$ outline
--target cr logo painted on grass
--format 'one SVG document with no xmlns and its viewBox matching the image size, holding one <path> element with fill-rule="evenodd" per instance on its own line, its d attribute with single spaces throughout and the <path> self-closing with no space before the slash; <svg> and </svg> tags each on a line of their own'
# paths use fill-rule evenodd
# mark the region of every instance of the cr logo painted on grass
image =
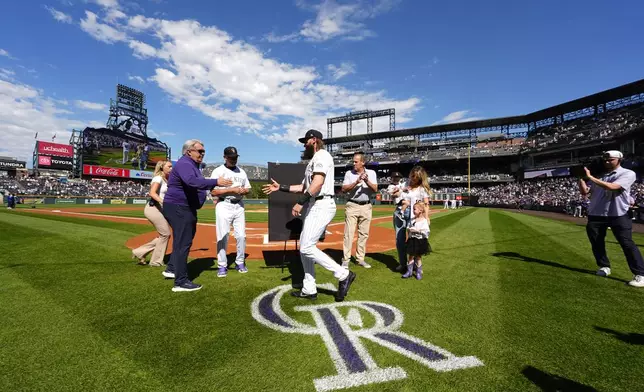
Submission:
<svg viewBox="0 0 644 392">
<path fill-rule="evenodd" d="M 279 332 L 317 335 L 321 337 L 337 370 L 337 375 L 328 376 L 312 380 L 318 392 L 334 390 L 369 384 L 386 382 L 406 378 L 407 374 L 404 369 L 397 367 L 381 368 L 377 365 L 359 338 L 367 339 L 416 361 L 436 371 L 442 372 L 484 365 L 478 358 L 472 356 L 458 357 L 448 351 L 417 338 L 399 331 L 404 319 L 402 312 L 391 305 L 368 301 L 356 301 L 294 307 L 295 311 L 310 312 L 315 322 L 315 326 L 300 323 L 287 315 L 282 309 L 280 303 L 281 297 L 291 289 L 290 285 L 283 285 L 262 293 L 252 302 L 252 315 L 260 323 Z M 368 312 L 376 320 L 372 327 L 364 327 L 360 310 Z M 348 308 L 344 317 L 340 312 L 340 308 Z M 320 287 L 335 289 L 332 285 L 321 285 Z"/>
</svg>

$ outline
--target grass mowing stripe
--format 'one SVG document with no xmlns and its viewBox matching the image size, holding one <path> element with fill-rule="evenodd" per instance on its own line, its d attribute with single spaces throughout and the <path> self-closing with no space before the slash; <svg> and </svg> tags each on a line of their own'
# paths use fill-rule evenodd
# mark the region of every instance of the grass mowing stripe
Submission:
<svg viewBox="0 0 644 392">
<path fill-rule="evenodd" d="M 627 314 L 615 310 L 615 302 L 607 299 L 619 297 L 620 306 L 642 307 L 642 292 L 628 288 L 621 282 L 596 277 L 579 256 L 576 243 L 585 237 L 585 233 L 573 225 L 552 221 L 546 222 L 523 215 L 492 211 L 490 217 L 497 242 L 495 257 L 501 266 L 502 300 L 505 328 L 504 344 L 508 347 L 513 347 L 514 355 L 512 361 L 504 366 L 515 367 L 518 373 L 531 369 L 550 375 L 570 380 L 570 386 L 580 387 L 589 385 L 600 390 L 627 390 L 643 375 L 624 374 L 623 369 L 629 367 L 644 355 L 644 349 L 628 347 L 612 336 L 599 332 L 596 328 L 607 328 L 613 330 L 637 330 L 640 326 Z M 504 240 L 514 237 L 518 232 L 534 236 L 539 241 L 525 241 L 509 242 Z M 563 228 L 571 229 L 572 233 L 566 234 L 571 245 L 567 246 L 561 243 L 561 234 L 543 235 L 548 232 L 555 233 Z M 613 360 L 608 364 L 605 357 L 614 355 Z M 541 230 L 533 229 L 538 224 Z"/>
<path fill-rule="evenodd" d="M 20 216 L 22 220 L 31 219 L 47 221 L 54 221 L 86 226 L 112 229 L 137 234 L 141 234 L 155 230 L 152 225 L 140 225 L 128 223 L 114 222 L 103 220 L 99 220 L 75 217 L 74 216 L 43 214 L 25 214 L 0 210 L 0 219 L 4 216 Z M 33 221 L 34 227 L 38 226 L 37 221 Z"/>
</svg>

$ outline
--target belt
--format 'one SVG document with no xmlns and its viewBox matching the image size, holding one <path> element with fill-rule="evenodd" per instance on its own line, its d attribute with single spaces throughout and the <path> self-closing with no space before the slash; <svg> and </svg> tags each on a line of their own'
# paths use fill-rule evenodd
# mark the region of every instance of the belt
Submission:
<svg viewBox="0 0 644 392">
<path fill-rule="evenodd" d="M 359 201 L 353 200 L 349 200 L 347 201 L 355 204 L 362 205 L 371 204 L 371 202 L 369 201 Z"/>
<path fill-rule="evenodd" d="M 331 199 L 335 196 L 331 195 L 322 195 L 324 196 L 319 196 L 315 197 L 314 201 L 315 200 L 316 201 L 324 199 Z"/>
<path fill-rule="evenodd" d="M 241 199 L 237 200 L 233 200 L 224 198 L 218 198 L 219 202 L 227 202 L 233 204 L 238 204 L 243 200 Z"/>
</svg>

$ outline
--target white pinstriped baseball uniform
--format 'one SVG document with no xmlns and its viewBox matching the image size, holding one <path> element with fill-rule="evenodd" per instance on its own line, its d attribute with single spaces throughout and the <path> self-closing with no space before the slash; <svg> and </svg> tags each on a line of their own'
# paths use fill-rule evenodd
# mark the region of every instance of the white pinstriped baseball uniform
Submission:
<svg viewBox="0 0 644 392">
<path fill-rule="evenodd" d="M 303 283 L 302 293 L 308 295 L 317 293 L 315 277 L 315 263 L 319 264 L 326 269 L 334 273 L 334 277 L 340 280 L 346 279 L 349 274 L 348 270 L 344 268 L 325 253 L 316 247 L 319 239 L 335 215 L 336 211 L 336 206 L 334 198 L 334 164 L 332 156 L 325 150 L 318 150 L 307 165 L 303 182 L 305 192 L 311 185 L 314 173 L 320 173 L 325 175 L 323 184 L 318 194 L 313 195 L 305 209 L 303 227 L 300 237 L 300 253 L 305 275 Z M 325 197 L 319 200 L 314 200 L 319 197 Z"/>
<path fill-rule="evenodd" d="M 243 196 L 239 195 L 230 195 L 219 198 L 215 208 L 216 220 L 217 253 L 218 267 L 227 267 L 227 250 L 230 228 L 232 222 L 237 247 L 236 264 L 240 265 L 244 262 L 246 243 L 246 230 L 245 213 L 243 200 Z M 221 177 L 232 180 L 233 184 L 229 187 L 215 187 L 215 189 L 223 189 L 235 187 L 251 188 L 247 175 L 243 169 L 237 166 L 234 170 L 228 169 L 225 165 L 221 165 L 212 172 L 210 178 L 215 179 Z"/>
</svg>

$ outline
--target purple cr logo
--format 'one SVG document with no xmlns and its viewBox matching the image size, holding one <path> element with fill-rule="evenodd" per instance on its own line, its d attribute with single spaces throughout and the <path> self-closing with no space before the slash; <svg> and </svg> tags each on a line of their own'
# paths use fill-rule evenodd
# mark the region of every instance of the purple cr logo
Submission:
<svg viewBox="0 0 644 392">
<path fill-rule="evenodd" d="M 312 380 L 318 392 L 329 391 L 370 384 L 387 382 L 407 378 L 407 373 L 400 367 L 379 368 L 362 343 L 360 338 L 369 340 L 418 362 L 433 370 L 442 372 L 484 365 L 478 358 L 472 356 L 458 357 L 447 351 L 415 337 L 399 331 L 404 319 L 402 312 L 389 304 L 367 301 L 359 301 L 300 306 L 293 308 L 299 312 L 310 312 L 316 325 L 302 324 L 288 316 L 280 306 L 281 297 L 291 289 L 291 285 L 283 285 L 263 293 L 254 300 L 251 306 L 253 317 L 260 323 L 279 332 L 316 335 L 321 337 L 337 370 L 337 374 Z M 361 312 L 370 314 L 375 321 L 373 326 L 365 327 L 362 318 Z M 318 286 L 332 290 L 336 290 L 331 284 Z M 341 313 L 340 308 L 349 308 Z"/>
</svg>

